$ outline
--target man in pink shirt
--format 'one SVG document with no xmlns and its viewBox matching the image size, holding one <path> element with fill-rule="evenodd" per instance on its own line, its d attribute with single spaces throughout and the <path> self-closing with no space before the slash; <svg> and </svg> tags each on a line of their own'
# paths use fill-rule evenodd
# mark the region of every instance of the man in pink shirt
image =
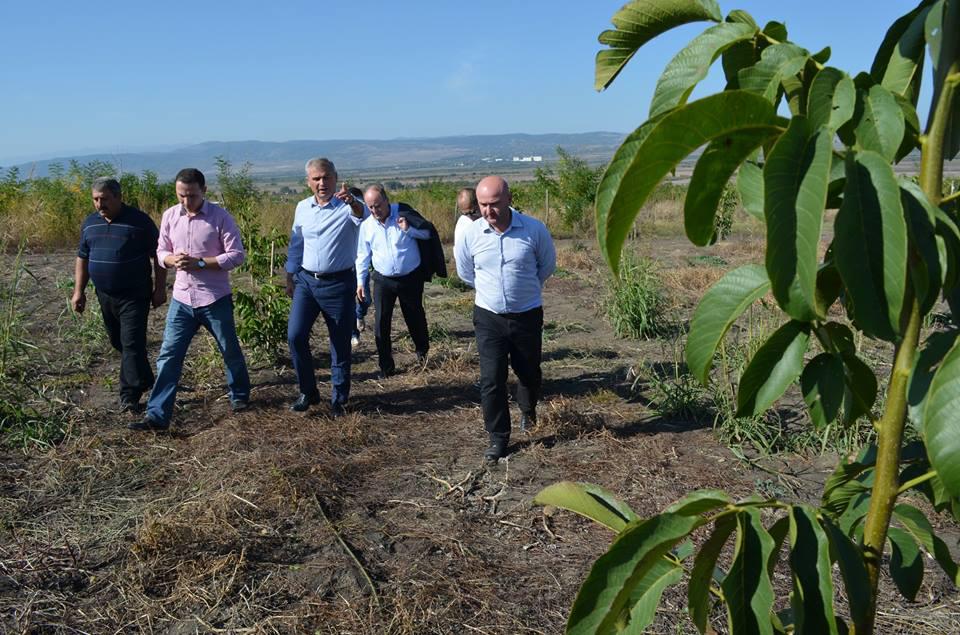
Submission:
<svg viewBox="0 0 960 635">
<path fill-rule="evenodd" d="M 202 326 L 214 336 L 224 361 L 232 408 L 237 411 L 247 408 L 250 392 L 250 382 L 245 359 L 236 336 L 229 271 L 244 262 L 245 254 L 236 223 L 227 211 L 205 199 L 205 177 L 199 170 L 188 168 L 177 173 L 175 184 L 179 204 L 167 209 L 162 215 L 156 260 L 166 268 L 177 271 L 161 349 L 157 361 L 157 376 L 143 419 L 129 424 L 129 429 L 162 431 L 169 427 L 185 356 L 193 337 Z"/>
</svg>

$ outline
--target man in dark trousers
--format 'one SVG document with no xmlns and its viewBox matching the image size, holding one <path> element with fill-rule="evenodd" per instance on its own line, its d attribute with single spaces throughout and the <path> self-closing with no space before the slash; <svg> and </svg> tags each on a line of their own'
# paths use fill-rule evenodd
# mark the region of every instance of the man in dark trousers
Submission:
<svg viewBox="0 0 960 635">
<path fill-rule="evenodd" d="M 542 222 L 510 207 L 512 200 L 507 181 L 490 175 L 479 182 L 476 192 L 482 217 L 472 223 L 456 246 L 455 260 L 459 277 L 475 289 L 474 323 L 480 364 L 481 404 L 489 445 L 483 456 L 493 464 L 506 455 L 511 429 L 507 389 L 508 361 L 518 379 L 517 401 L 521 414 L 521 430 L 534 422 L 542 384 L 541 361 L 543 321 L 542 286 L 556 268 L 556 254 L 551 236 Z"/>
<path fill-rule="evenodd" d="M 419 241 L 429 241 L 432 235 L 427 227 L 415 228 L 401 211 L 401 204 L 391 204 L 383 185 L 376 184 L 365 189 L 364 200 L 372 215 L 361 224 L 356 259 L 357 281 L 357 299 L 362 302 L 365 298 L 365 288 L 371 263 L 375 312 L 375 338 L 381 375 L 387 377 L 395 372 L 391 334 L 393 310 L 398 299 L 420 364 L 425 364 L 429 346 L 428 328 L 423 303 L 424 278 Z"/>
<path fill-rule="evenodd" d="M 119 401 L 121 411 L 140 411 L 140 397 L 154 384 L 154 376 L 146 351 L 147 320 L 151 304 L 155 308 L 166 302 L 166 270 L 156 263 L 158 232 L 156 224 L 142 211 L 123 203 L 120 182 L 111 178 L 99 178 L 92 185 L 92 197 L 96 211 L 88 216 L 83 223 L 75 267 L 75 283 L 71 303 L 73 310 L 82 314 L 86 305 L 85 289 L 89 280 L 93 280 L 103 319 L 112 347 L 121 353 Z"/>
<path fill-rule="evenodd" d="M 290 409 L 301 412 L 320 402 L 309 341 L 311 329 L 318 317 L 322 315 L 329 335 L 331 363 L 331 414 L 335 417 L 342 415 L 349 396 L 351 377 L 351 334 L 356 321 L 355 290 L 356 276 L 354 265 L 356 258 L 359 227 L 366 213 L 363 203 L 344 188 L 336 189 L 338 177 L 334 164 L 327 158 L 313 158 L 305 164 L 307 183 L 314 195 L 299 202 L 295 211 L 286 265 L 286 292 L 293 299 L 288 324 L 288 342 L 301 393 Z"/>
</svg>

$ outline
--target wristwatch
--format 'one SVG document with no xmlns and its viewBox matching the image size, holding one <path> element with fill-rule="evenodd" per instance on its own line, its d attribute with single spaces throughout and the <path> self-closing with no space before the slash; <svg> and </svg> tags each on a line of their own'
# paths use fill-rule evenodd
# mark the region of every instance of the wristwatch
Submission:
<svg viewBox="0 0 960 635">
<path fill-rule="evenodd" d="M 198 260 L 197 266 L 199 269 L 203 269 L 207 266 L 205 262 L 202 258 Z"/>
</svg>

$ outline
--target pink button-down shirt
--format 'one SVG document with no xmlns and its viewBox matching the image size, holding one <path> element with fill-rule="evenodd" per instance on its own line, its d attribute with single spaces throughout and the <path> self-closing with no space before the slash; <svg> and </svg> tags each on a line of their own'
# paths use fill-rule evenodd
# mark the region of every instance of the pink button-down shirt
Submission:
<svg viewBox="0 0 960 635">
<path fill-rule="evenodd" d="M 201 210 L 192 217 L 180 203 L 168 209 L 162 215 L 157 254 L 159 262 L 167 269 L 164 259 L 169 255 L 183 253 L 193 257 L 215 257 L 222 269 L 177 270 L 172 297 L 177 301 L 195 308 L 207 306 L 231 293 L 229 270 L 242 264 L 245 254 L 238 228 L 230 214 L 223 208 L 204 200 Z"/>
</svg>

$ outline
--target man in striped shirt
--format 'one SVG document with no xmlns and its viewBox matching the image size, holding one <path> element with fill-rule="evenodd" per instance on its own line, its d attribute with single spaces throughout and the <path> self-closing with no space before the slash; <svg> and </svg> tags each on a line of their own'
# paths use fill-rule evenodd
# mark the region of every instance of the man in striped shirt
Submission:
<svg viewBox="0 0 960 635">
<path fill-rule="evenodd" d="M 97 211 L 89 215 L 83 222 L 75 266 L 75 284 L 71 304 L 74 311 L 81 314 L 86 306 L 85 288 L 89 280 L 93 280 L 103 319 L 112 347 L 121 353 L 119 400 L 121 411 L 139 411 L 141 395 L 153 386 L 154 376 L 147 357 L 146 344 L 147 320 L 150 306 L 158 307 L 166 301 L 166 270 L 155 262 L 158 232 L 154 222 L 142 211 L 123 203 L 120 183 L 112 178 L 99 178 L 92 185 L 92 198 Z"/>
</svg>

